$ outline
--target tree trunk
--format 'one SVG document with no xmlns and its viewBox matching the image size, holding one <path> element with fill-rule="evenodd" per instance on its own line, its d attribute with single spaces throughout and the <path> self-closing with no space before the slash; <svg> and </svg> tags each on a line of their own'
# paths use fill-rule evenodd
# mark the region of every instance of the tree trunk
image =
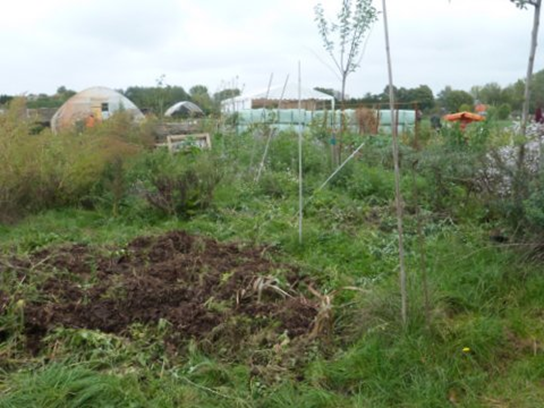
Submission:
<svg viewBox="0 0 544 408">
<path fill-rule="evenodd" d="M 527 125 L 529 121 L 529 111 L 532 77 L 537 45 L 541 6 L 541 0 L 537 0 L 534 4 L 534 14 L 529 59 L 528 63 L 524 95 L 524 99 L 520 132 L 523 139 L 519 148 L 516 166 L 517 172 L 513 185 L 514 199 L 515 206 L 519 217 L 522 213 L 522 203 L 526 193 L 527 177 L 525 166 L 526 143 L 524 139 L 527 131 Z"/>
<path fill-rule="evenodd" d="M 341 102 L 343 106 L 345 99 L 345 91 L 347 79 L 347 75 L 344 73 L 343 72 L 342 79 L 341 97 Z"/>
<path fill-rule="evenodd" d="M 338 140 L 337 151 L 337 165 L 341 165 L 339 164 L 342 163 L 342 149 L 343 147 L 342 142 L 345 131 L 346 131 L 344 114 L 345 110 L 345 94 L 347 79 L 348 74 L 345 71 L 342 75 L 341 103 L 340 127 L 340 131 Z"/>
<path fill-rule="evenodd" d="M 407 299 L 406 274 L 404 260 L 403 235 L 403 202 L 400 187 L 399 145 L 398 142 L 398 130 L 395 112 L 395 106 L 392 69 L 392 64 L 390 50 L 386 4 L 386 0 L 382 0 L 383 4 L 383 14 L 388 71 L 389 83 L 389 94 L 392 123 L 392 140 L 394 161 L 396 210 L 397 218 L 399 253 L 399 274 L 401 298 L 401 316 L 404 327 L 407 323 Z"/>
<path fill-rule="evenodd" d="M 534 4 L 534 13 L 529 60 L 528 62 L 526 79 L 524 96 L 524 100 L 522 116 L 521 131 L 522 136 L 525 136 L 528 122 L 530 99 L 530 91 L 535 58 L 537 46 L 540 17 L 541 5 L 541 0 L 537 0 Z"/>
</svg>

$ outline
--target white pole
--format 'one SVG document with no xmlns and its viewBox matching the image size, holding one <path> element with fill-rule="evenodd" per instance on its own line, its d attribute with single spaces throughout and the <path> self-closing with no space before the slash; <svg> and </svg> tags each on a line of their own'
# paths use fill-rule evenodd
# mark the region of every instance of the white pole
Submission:
<svg viewBox="0 0 544 408">
<path fill-rule="evenodd" d="M 299 60 L 298 65 L 298 117 L 299 121 L 298 126 L 298 144 L 299 166 L 299 244 L 302 244 L 303 202 L 303 191 L 302 158 L 302 135 L 301 110 L 301 97 L 302 99 L 301 90 L 301 64 Z"/>
</svg>

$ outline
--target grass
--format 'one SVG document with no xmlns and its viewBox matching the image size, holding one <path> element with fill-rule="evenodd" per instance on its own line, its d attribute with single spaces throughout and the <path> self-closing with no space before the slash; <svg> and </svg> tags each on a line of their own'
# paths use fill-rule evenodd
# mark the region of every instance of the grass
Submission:
<svg viewBox="0 0 544 408">
<path fill-rule="evenodd" d="M 2 236 L 1 247 L 6 251 L 13 248 L 23 252 L 57 243 L 86 242 L 97 245 L 123 243 L 136 236 L 179 228 L 224 239 L 273 244 L 280 250 L 279 258 L 299 264 L 309 275 L 318 277 L 326 291 L 355 284 L 366 291 L 340 293 L 335 300 L 337 320 L 334 346 L 325 354 L 319 351 L 297 357 L 304 362 L 296 376 L 277 376 L 267 373 L 252 377 L 249 365 L 221 362 L 213 356 L 183 359 L 164 367 L 142 359 L 144 347 L 128 351 L 126 345 L 103 350 L 100 357 L 111 364 L 87 368 L 88 358 L 73 362 L 47 363 L 39 370 L 6 375 L 7 386 L 3 388 L 3 406 L 143 406 L 157 400 L 157 406 L 174 406 L 181 401 L 190 406 L 297 406 L 320 407 L 349 406 L 442 406 L 452 400 L 464 406 L 536 406 L 543 400 L 539 385 L 543 378 L 541 346 L 544 342 L 544 333 L 539 318 L 544 306 L 544 281 L 533 264 L 518 263 L 519 255 L 507 248 L 489 244 L 478 226 L 442 228 L 427 238 L 427 247 L 433 318 L 430 328 L 425 326 L 417 254 L 413 244 L 408 258 L 410 267 L 410 327 L 404 332 L 400 327 L 396 284 L 394 232 L 370 226 L 360 231 L 334 227 L 335 219 L 308 218 L 305 229 L 305 245 L 299 246 L 289 218 L 290 201 L 259 201 L 235 212 L 227 205 L 188 220 L 166 219 L 150 227 L 82 210 L 53 211 L 31 217 Z M 141 385 L 133 376 L 143 372 L 152 382 L 169 384 L 173 387 L 168 392 Z M 75 356 L 96 348 L 98 343 L 73 350 Z M 224 400 L 222 394 L 236 397 Z"/>
<path fill-rule="evenodd" d="M 327 173 L 318 167 L 320 152 L 312 150 L 311 173 L 306 189 L 303 245 L 298 244 L 296 179 L 278 163 L 290 163 L 289 139 L 271 149 L 281 158 L 267 165 L 263 182 L 257 185 L 247 175 L 249 152 L 240 144 L 244 137 L 220 144 L 228 167 L 210 206 L 191 215 L 166 216 L 146 207 L 123 204 L 115 217 L 107 204 L 88 211 L 74 206 L 45 211 L 27 217 L 16 225 L 0 226 L 0 253 L 10 256 L 69 242 L 103 246 L 122 246 L 135 237 L 180 229 L 226 241 L 236 241 L 265 247 L 268 256 L 299 266 L 301 272 L 317 281 L 321 293 L 331 296 L 335 321 L 332 333 L 308 344 L 289 344 L 283 348 L 256 348 L 251 358 L 233 357 L 227 353 L 206 354 L 204 345 L 192 342 L 183 354 L 166 353 L 161 339 L 162 321 L 155 327 L 131 326 L 129 336 L 120 337 L 83 329 L 60 328 L 49 334 L 45 351 L 32 357 L 23 348 L 15 298 L 0 321 L 0 407 L 126 407 L 176 407 L 442 407 L 447 406 L 486 407 L 536 407 L 543 406 L 544 352 L 544 281 L 539 265 L 529 261 L 517 246 L 499 245 L 489 241 L 488 234 L 501 220 L 485 220 L 485 201 L 475 194 L 468 201 L 465 187 L 421 170 L 417 182 L 422 191 L 425 248 L 421 248 L 411 194 L 407 195 L 406 246 L 409 281 L 409 324 L 404 329 L 400 322 L 394 209 L 391 204 L 391 171 L 382 145 L 364 153 L 365 165 L 355 164 L 319 194 L 315 190 Z M 427 322 L 422 283 L 423 275 L 420 254 L 425 249 L 431 320 Z M 13 295 L 17 282 L 6 279 L 0 289 Z M 411 175 L 405 175 L 404 192 L 412 192 Z M 448 171 L 455 172 L 455 157 L 451 155 Z M 437 199 L 438 181 L 446 193 Z M 24 296 L 36 296 L 29 286 Z M 253 359 L 260 355 L 265 365 Z"/>
</svg>

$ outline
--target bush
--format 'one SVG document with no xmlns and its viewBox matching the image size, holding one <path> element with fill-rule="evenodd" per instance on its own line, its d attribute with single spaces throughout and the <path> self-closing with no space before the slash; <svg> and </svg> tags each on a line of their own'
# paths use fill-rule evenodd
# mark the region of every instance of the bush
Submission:
<svg viewBox="0 0 544 408">
<path fill-rule="evenodd" d="M 267 159 L 267 166 L 274 171 L 287 171 L 292 170 L 298 173 L 298 134 L 291 132 L 280 132 L 271 142 Z M 303 161 L 302 165 L 305 176 L 316 175 L 322 174 L 324 169 L 328 168 L 328 157 L 321 144 L 307 134 L 305 134 L 303 144 Z"/>
<path fill-rule="evenodd" d="M 139 152 L 147 142 L 143 141 L 146 132 L 128 122 L 124 115 L 115 115 L 103 124 L 82 134 L 68 133 L 54 135 L 47 129 L 35 135 L 32 122 L 26 118 L 26 108 L 24 99 L 14 99 L 6 115 L 0 115 L 0 159 L 3 164 L 3 170 L 0 174 L 0 222 L 6 222 L 20 217 L 27 213 L 65 205 L 77 204 L 89 197 L 101 179 L 106 168 L 116 161 L 123 160 Z"/>
<path fill-rule="evenodd" d="M 497 112 L 497 118 L 500 120 L 508 120 L 511 114 L 511 106 L 508 104 L 503 104 L 499 106 Z"/>
<path fill-rule="evenodd" d="M 385 204 L 394 198 L 394 174 L 390 171 L 385 170 L 377 167 L 369 167 L 359 162 L 358 165 L 354 168 L 352 176 L 348 182 L 347 189 L 350 195 L 354 198 L 366 200 L 374 204 Z"/>
<path fill-rule="evenodd" d="M 471 105 L 467 104 L 461 104 L 458 109 L 460 112 L 464 112 L 464 111 L 468 112 L 472 112 L 473 108 Z"/>
<path fill-rule="evenodd" d="M 290 172 L 283 171 L 285 172 L 265 172 L 259 182 L 259 191 L 272 198 L 285 198 L 293 194 L 297 191 L 298 181 L 295 175 Z"/>
<path fill-rule="evenodd" d="M 189 217 L 198 211 L 207 208 L 212 202 L 215 189 L 224 174 L 220 164 L 209 152 L 202 152 L 196 151 L 183 154 L 172 155 L 165 150 L 158 150 L 146 154 L 139 158 L 129 177 L 134 190 L 146 199 L 147 203 L 164 215 L 176 215 L 184 217 Z"/>
<path fill-rule="evenodd" d="M 530 196 L 524 203 L 525 215 L 528 225 L 537 230 L 544 231 L 544 191 L 540 190 L 535 190 Z"/>
</svg>

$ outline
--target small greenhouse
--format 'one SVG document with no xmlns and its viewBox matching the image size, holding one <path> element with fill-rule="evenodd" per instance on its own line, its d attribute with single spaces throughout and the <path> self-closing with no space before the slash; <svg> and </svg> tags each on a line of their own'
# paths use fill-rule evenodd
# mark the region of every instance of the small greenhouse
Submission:
<svg viewBox="0 0 544 408">
<path fill-rule="evenodd" d="M 194 103 L 189 101 L 182 101 L 174 104 L 167 109 L 164 115 L 168 117 L 197 117 L 204 116 L 204 113 L 200 107 Z"/>
<path fill-rule="evenodd" d="M 120 93 L 105 87 L 92 87 L 80 92 L 73 96 L 60 107 L 51 120 L 51 129 L 56 133 L 72 128 L 84 123 L 92 116 L 93 122 L 107 120 L 114 113 L 121 110 L 129 113 L 135 121 L 143 120 L 144 116 L 137 106 L 127 98 Z"/>
</svg>

